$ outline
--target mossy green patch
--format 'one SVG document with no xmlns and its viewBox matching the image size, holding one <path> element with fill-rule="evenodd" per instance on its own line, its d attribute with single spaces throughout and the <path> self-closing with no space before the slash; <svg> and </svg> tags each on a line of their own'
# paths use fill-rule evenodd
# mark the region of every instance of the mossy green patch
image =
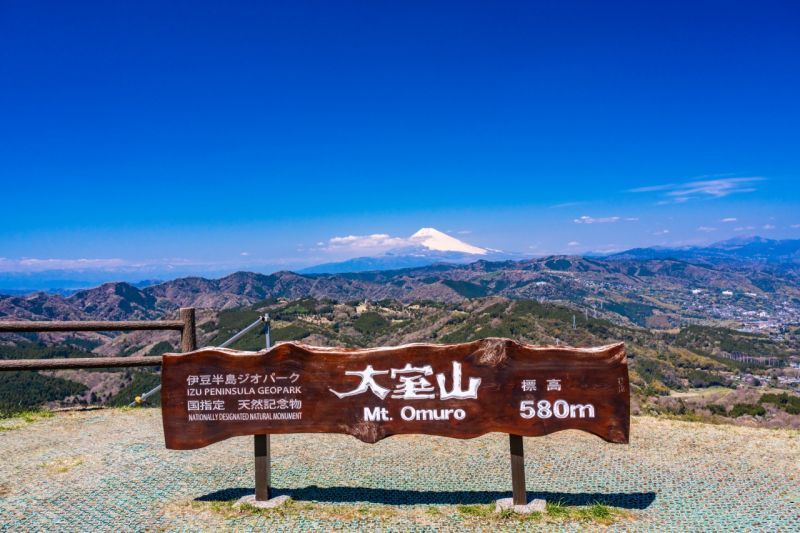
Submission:
<svg viewBox="0 0 800 533">
<path fill-rule="evenodd" d="M 55 415 L 49 410 L 45 409 L 40 409 L 36 410 L 29 410 L 11 413 L 0 413 L 0 432 L 14 430 L 34 422 L 45 419 L 51 418 Z"/>
</svg>

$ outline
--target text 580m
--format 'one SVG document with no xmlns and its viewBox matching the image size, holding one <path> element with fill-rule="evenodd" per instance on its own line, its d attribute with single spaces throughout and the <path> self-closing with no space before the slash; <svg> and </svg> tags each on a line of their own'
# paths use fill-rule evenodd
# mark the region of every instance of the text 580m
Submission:
<svg viewBox="0 0 800 533">
<path fill-rule="evenodd" d="M 520 404 L 520 416 L 525 419 L 532 419 L 537 417 L 543 419 L 554 417 L 559 419 L 572 418 L 595 418 L 595 407 L 591 404 L 571 404 L 564 400 L 557 400 L 552 403 L 548 400 L 523 400 Z"/>
</svg>

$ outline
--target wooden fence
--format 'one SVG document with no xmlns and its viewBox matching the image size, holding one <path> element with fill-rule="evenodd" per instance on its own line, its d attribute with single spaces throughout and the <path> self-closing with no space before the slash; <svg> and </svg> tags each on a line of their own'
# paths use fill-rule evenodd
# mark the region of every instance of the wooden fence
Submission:
<svg viewBox="0 0 800 533">
<path fill-rule="evenodd" d="M 0 321 L 0 333 L 17 333 L 40 332 L 38 333 L 97 331 L 149 331 L 166 330 L 179 331 L 181 335 L 181 352 L 189 352 L 196 349 L 195 308 L 180 308 L 178 320 L 126 321 Z M 105 368 L 112 367 L 128 367 L 159 366 L 162 362 L 162 356 L 66 358 L 62 359 L 20 359 L 0 360 L 0 371 L 6 371 Z"/>
</svg>

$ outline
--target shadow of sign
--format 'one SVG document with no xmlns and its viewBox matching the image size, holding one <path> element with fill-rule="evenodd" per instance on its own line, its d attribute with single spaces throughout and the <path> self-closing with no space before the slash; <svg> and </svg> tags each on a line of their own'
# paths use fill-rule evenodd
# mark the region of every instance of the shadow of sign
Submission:
<svg viewBox="0 0 800 533">
<path fill-rule="evenodd" d="M 508 496 L 507 491 L 426 491 L 354 487 L 322 487 L 312 486 L 291 489 L 278 487 L 273 487 L 272 496 L 287 495 L 298 501 L 313 501 L 323 503 L 358 503 L 365 502 L 392 505 L 429 505 L 486 504 Z M 541 498 L 549 502 L 558 502 L 570 506 L 584 506 L 598 503 L 623 509 L 640 510 L 648 508 L 656 498 L 656 492 L 606 493 L 577 493 L 532 491 L 527 493 L 529 500 Z M 234 501 L 253 492 L 251 487 L 224 489 L 199 497 L 194 501 L 207 502 Z"/>
</svg>

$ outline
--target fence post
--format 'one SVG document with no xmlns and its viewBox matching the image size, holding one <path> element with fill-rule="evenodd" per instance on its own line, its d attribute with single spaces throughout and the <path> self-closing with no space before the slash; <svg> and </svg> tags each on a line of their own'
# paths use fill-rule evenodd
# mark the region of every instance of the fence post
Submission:
<svg viewBox="0 0 800 533">
<path fill-rule="evenodd" d="M 180 308 L 179 314 L 180 318 L 183 323 L 183 328 L 181 332 L 181 352 L 185 353 L 193 351 L 196 349 L 195 308 Z"/>
</svg>

